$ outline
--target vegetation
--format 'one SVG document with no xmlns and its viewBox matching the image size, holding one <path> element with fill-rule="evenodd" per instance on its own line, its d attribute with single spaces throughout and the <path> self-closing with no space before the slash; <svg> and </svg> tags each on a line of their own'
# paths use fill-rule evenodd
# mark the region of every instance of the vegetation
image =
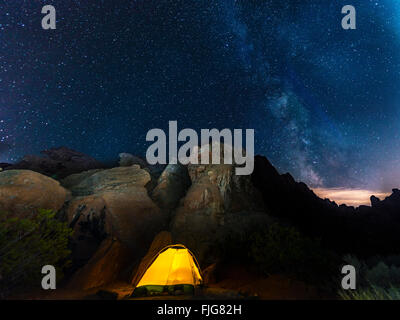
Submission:
<svg viewBox="0 0 400 320">
<path fill-rule="evenodd" d="M 400 300 L 400 289 L 398 288 L 392 287 L 388 289 L 380 287 L 372 286 L 369 288 L 353 290 L 343 290 L 339 292 L 340 297 L 345 300 Z"/>
<path fill-rule="evenodd" d="M 346 263 L 354 266 L 357 272 L 356 290 L 341 290 L 339 294 L 342 299 L 349 300 L 400 300 L 400 256 L 372 257 L 365 260 L 360 260 L 354 256 L 348 255 L 344 257 Z"/>
<path fill-rule="evenodd" d="M 275 223 L 268 228 L 267 230 L 253 234 L 251 238 L 250 250 L 250 256 L 263 272 L 267 274 L 276 273 L 285 273 L 293 275 L 300 279 L 310 282 L 324 282 L 332 280 L 332 276 L 338 273 L 340 262 L 337 257 L 322 246 L 319 240 L 312 239 L 304 236 L 293 227 L 288 227 Z"/>
<path fill-rule="evenodd" d="M 40 282 L 42 275 L 41 270 L 44 265 L 52 265 L 56 267 L 57 271 L 57 280 L 61 278 L 63 269 L 68 265 L 70 252 L 68 248 L 68 242 L 71 235 L 72 231 L 67 224 L 56 219 L 55 214 L 52 210 L 41 210 L 29 217 L 19 218 L 10 214 L 0 213 L 0 295 L 4 296 L 11 293 L 19 288 L 27 288 L 33 285 L 37 286 Z"/>
</svg>

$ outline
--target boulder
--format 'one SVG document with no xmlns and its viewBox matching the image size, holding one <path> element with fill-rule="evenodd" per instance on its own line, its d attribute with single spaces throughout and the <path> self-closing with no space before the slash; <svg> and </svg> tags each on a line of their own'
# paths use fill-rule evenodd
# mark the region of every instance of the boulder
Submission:
<svg viewBox="0 0 400 320">
<path fill-rule="evenodd" d="M 85 290 L 102 286 L 113 282 L 117 280 L 127 280 L 122 275 L 129 275 L 128 270 L 134 259 L 134 254 L 129 248 L 119 241 L 110 237 L 104 240 L 96 252 L 85 266 L 76 272 L 68 285 L 71 288 Z"/>
<path fill-rule="evenodd" d="M 79 268 L 86 264 L 90 258 L 96 251 L 102 242 L 107 236 L 112 234 L 112 226 L 106 206 L 105 200 L 101 197 L 93 195 L 91 196 L 74 198 L 69 204 L 67 209 L 67 215 L 70 226 L 74 231 L 72 237 L 72 253 L 73 269 Z"/>
<path fill-rule="evenodd" d="M 121 167 L 130 166 L 134 165 L 135 164 L 139 165 L 141 168 L 144 168 L 148 166 L 148 163 L 143 159 L 137 156 L 135 156 L 129 153 L 120 153 L 119 155 L 120 159 L 119 160 L 119 164 Z"/>
<path fill-rule="evenodd" d="M 145 186 L 150 180 L 150 176 L 148 172 L 140 168 L 139 165 L 134 165 L 129 167 L 120 167 L 99 171 L 92 174 L 87 174 L 87 177 L 82 180 L 77 184 L 71 186 L 70 190 L 74 196 L 84 196 L 96 194 L 104 194 L 108 192 L 114 192 L 122 193 L 129 191 L 134 198 L 136 192 L 140 192 L 145 191 Z M 142 197 L 142 194 L 138 195 Z"/>
<path fill-rule="evenodd" d="M 38 209 L 51 209 L 55 211 L 60 210 L 68 196 L 68 191 L 61 186 L 58 181 L 43 175 L 39 173 L 28 170 L 9 170 L 0 172 L 0 210 L 6 212 L 21 216 L 31 214 Z"/>
<path fill-rule="evenodd" d="M 233 153 L 236 152 L 231 146 L 218 143 L 214 143 L 208 148 L 210 164 L 190 164 L 187 167 L 192 185 L 199 184 L 208 185 L 212 185 L 217 187 L 223 202 L 224 211 L 237 212 L 244 210 L 259 211 L 264 211 L 264 207 L 261 196 L 257 190 L 253 186 L 250 175 L 236 175 L 236 168 L 240 166 L 234 162 L 231 164 L 224 164 L 225 149 L 232 154 L 232 159 L 234 159 Z M 212 148 L 220 148 L 220 164 L 212 164 L 211 152 Z M 198 150 L 197 157 L 200 163 L 201 155 L 208 150 L 203 147 Z"/>
<path fill-rule="evenodd" d="M 186 167 L 180 164 L 169 164 L 162 173 L 157 182 L 156 186 L 152 192 L 152 198 L 161 208 L 172 209 L 176 208 L 180 200 L 185 194 L 187 190 L 191 183 L 189 175 Z"/>
<path fill-rule="evenodd" d="M 146 160 L 138 156 L 135 156 L 129 153 L 120 153 L 119 156 L 120 157 L 119 164 L 122 167 L 130 166 L 134 165 L 138 165 L 141 167 L 140 168 L 144 169 L 150 174 L 151 180 L 146 186 L 147 189 L 149 193 L 156 187 L 158 179 L 165 168 L 165 165 L 155 164 L 156 165 L 151 165 L 146 162 Z"/>
<path fill-rule="evenodd" d="M 137 164 L 129 167 L 119 167 L 96 172 L 88 176 L 70 189 L 74 197 L 70 202 L 67 211 L 68 219 L 74 228 L 74 239 L 78 243 L 77 247 L 86 247 L 81 242 L 100 244 L 104 237 L 111 236 L 116 238 L 138 254 L 144 253 L 156 233 L 160 231 L 165 225 L 167 218 L 150 198 L 147 193 L 145 186 L 150 180 L 150 176 L 148 172 L 142 169 Z M 79 258 L 84 260 L 84 255 Z"/>
<path fill-rule="evenodd" d="M 185 244 L 195 255 L 201 264 L 211 264 L 223 253 L 223 249 L 230 234 L 238 229 L 235 218 L 240 220 L 239 231 L 248 230 L 248 225 L 253 224 L 253 217 L 260 215 L 267 218 L 263 204 L 258 192 L 252 185 L 250 176 L 239 176 L 235 174 L 236 164 L 223 164 L 223 151 L 225 146 L 221 145 L 221 164 L 188 164 L 188 173 L 192 182 L 185 196 L 180 202 L 178 208 L 174 211 L 171 226 L 173 237 L 176 242 Z M 203 152 L 201 147 L 199 154 Z"/>
<path fill-rule="evenodd" d="M 76 173 L 68 176 L 61 180 L 60 181 L 61 184 L 64 188 L 69 189 L 78 184 L 95 173 L 100 171 L 104 169 L 93 169 L 91 170 L 85 171 L 80 173 Z"/>
</svg>

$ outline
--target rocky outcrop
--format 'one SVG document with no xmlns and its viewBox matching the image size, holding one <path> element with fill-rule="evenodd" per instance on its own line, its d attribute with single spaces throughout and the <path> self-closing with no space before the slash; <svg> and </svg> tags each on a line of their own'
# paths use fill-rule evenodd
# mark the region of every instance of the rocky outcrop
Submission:
<svg viewBox="0 0 400 320">
<path fill-rule="evenodd" d="M 396 189 L 392 189 L 392 194 L 381 201 L 377 198 L 373 196 L 371 198 L 371 204 L 373 208 L 380 210 L 385 210 L 394 214 L 398 213 L 400 216 L 400 190 L 395 188 Z"/>
<path fill-rule="evenodd" d="M 155 202 L 162 208 L 168 209 L 172 209 L 176 208 L 180 200 L 185 194 L 187 190 L 191 183 L 189 175 L 186 167 L 180 164 L 169 164 L 162 173 L 157 182 L 156 186 L 152 192 L 152 197 Z"/>
<path fill-rule="evenodd" d="M 64 147 L 57 148 L 52 148 L 48 150 L 40 151 L 43 156 L 29 155 L 24 156 L 22 160 L 12 165 L 5 168 L 6 170 L 17 169 L 26 169 L 41 173 L 45 175 L 54 177 L 58 179 L 63 178 L 74 173 L 77 173 L 93 169 L 104 168 L 103 164 L 89 156 L 71 149 Z"/>
<path fill-rule="evenodd" d="M 34 213 L 39 209 L 50 209 L 57 211 L 62 207 L 69 193 L 55 180 L 39 173 L 28 170 L 8 170 L 6 171 L 0 172 L 0 211 L 11 213 L 14 215 L 23 216 Z"/>
<path fill-rule="evenodd" d="M 120 153 L 119 156 L 119 165 L 123 167 L 127 166 L 131 166 L 135 164 L 139 165 L 142 168 L 144 168 L 148 166 L 147 162 L 143 159 L 137 156 L 135 156 L 129 153 Z"/>
<path fill-rule="evenodd" d="M 75 273 L 69 284 L 69 288 L 85 290 L 102 286 L 113 282 L 117 280 L 128 280 L 123 277 L 129 275 L 129 269 L 134 259 L 134 254 L 128 247 L 116 239 L 110 237 L 104 240 L 96 252 L 85 266 Z"/>
<path fill-rule="evenodd" d="M 378 206 L 380 202 L 380 199 L 372 195 L 370 198 L 371 206 L 374 207 Z"/>
<path fill-rule="evenodd" d="M 214 263 L 210 265 L 202 271 L 203 281 L 204 284 L 208 286 L 208 285 L 215 284 L 217 281 L 217 263 Z"/>
<path fill-rule="evenodd" d="M 217 257 L 221 255 L 226 241 L 236 232 L 246 232 L 254 221 L 267 224 L 269 219 L 257 190 L 252 185 L 250 176 L 239 176 L 235 174 L 235 164 L 188 164 L 188 171 L 191 181 L 191 185 L 179 206 L 174 212 L 171 227 L 174 240 L 184 244 L 193 251 L 201 264 L 214 262 Z M 223 152 L 221 152 L 221 163 L 223 163 Z M 202 148 L 198 152 L 201 154 Z"/>
<path fill-rule="evenodd" d="M 156 233 L 164 227 L 166 222 L 166 217 L 148 195 L 145 186 L 151 180 L 148 172 L 142 169 L 137 164 L 129 167 L 120 167 L 99 171 L 89 175 L 82 180 L 76 179 L 79 183 L 72 185 L 70 189 L 74 197 L 70 202 L 67 211 L 68 218 L 74 227 L 74 237 L 78 247 L 84 248 L 86 243 L 93 249 L 97 246 L 90 243 L 98 243 L 105 237 L 112 236 L 138 254 L 144 252 Z M 83 261 L 84 253 L 78 258 Z M 89 255 L 90 251 L 85 253 Z"/>
<path fill-rule="evenodd" d="M 87 178 L 94 174 L 95 173 L 100 171 L 104 169 L 93 169 L 91 170 L 85 171 L 80 173 L 76 173 L 68 176 L 61 180 L 60 181 L 61 185 L 66 188 L 69 189 L 73 188 L 72 187 L 77 185 Z"/>
<path fill-rule="evenodd" d="M 70 190 L 74 196 L 84 196 L 96 194 L 104 194 L 108 192 L 116 192 L 120 193 L 129 192 L 133 198 L 137 191 L 140 199 L 142 195 L 141 191 L 145 191 L 144 187 L 150 180 L 150 176 L 148 172 L 142 169 L 137 164 L 129 167 L 119 167 L 100 171 L 88 174 L 86 178 L 82 179 L 79 183 L 71 186 Z"/>
</svg>

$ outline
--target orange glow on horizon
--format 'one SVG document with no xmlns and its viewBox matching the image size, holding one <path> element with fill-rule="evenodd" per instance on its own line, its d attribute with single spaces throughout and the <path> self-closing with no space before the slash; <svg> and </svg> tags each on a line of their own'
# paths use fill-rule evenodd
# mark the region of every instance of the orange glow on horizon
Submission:
<svg viewBox="0 0 400 320">
<path fill-rule="evenodd" d="M 370 200 L 371 194 L 377 197 L 381 200 L 390 195 L 390 193 L 385 193 L 378 191 L 373 190 L 357 189 L 335 188 L 315 188 L 311 190 L 313 190 L 316 195 L 323 199 L 327 198 L 331 200 L 331 201 L 335 201 L 338 205 L 343 204 L 356 207 L 362 205 L 371 205 Z"/>
</svg>

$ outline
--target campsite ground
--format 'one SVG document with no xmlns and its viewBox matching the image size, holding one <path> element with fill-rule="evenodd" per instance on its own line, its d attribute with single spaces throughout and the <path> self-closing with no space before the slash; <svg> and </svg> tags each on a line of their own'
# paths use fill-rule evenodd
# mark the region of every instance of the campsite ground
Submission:
<svg viewBox="0 0 400 320">
<path fill-rule="evenodd" d="M 135 298 L 129 298 L 133 289 L 131 284 L 124 282 L 119 282 L 106 286 L 85 291 L 68 289 L 61 285 L 57 290 L 47 292 L 42 290 L 40 291 L 23 294 L 13 298 L 24 299 L 69 300 L 118 298 L 117 299 L 147 300 L 194 299 L 251 299 L 274 300 L 304 300 L 337 299 L 334 295 L 319 290 L 315 287 L 283 275 L 277 274 L 271 275 L 267 277 L 261 277 L 249 271 L 245 266 L 235 265 L 227 267 L 224 271 L 224 275 L 219 281 L 201 289 L 197 290 L 195 296 L 166 296 Z"/>
</svg>

